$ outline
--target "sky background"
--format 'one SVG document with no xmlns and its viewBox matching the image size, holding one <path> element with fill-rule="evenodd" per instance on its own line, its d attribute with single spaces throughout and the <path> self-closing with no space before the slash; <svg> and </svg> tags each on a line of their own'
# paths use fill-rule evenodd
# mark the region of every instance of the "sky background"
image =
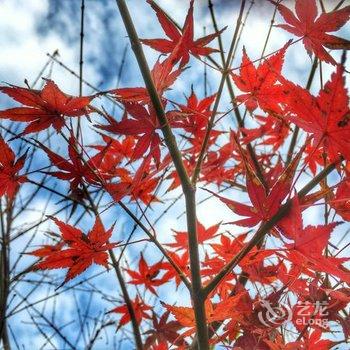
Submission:
<svg viewBox="0 0 350 350">
<path fill-rule="evenodd" d="M 35 80 L 48 59 L 47 53 L 59 52 L 58 59 L 75 72 L 79 71 L 80 16 L 80 0 L 0 0 L 0 31 L 1 35 L 0 68 L 0 81 L 22 86 L 26 78 L 31 85 Z M 102 90 L 114 89 L 119 82 L 119 87 L 142 86 L 142 81 L 114 0 L 85 0 L 84 77 L 88 82 Z M 119 300 L 113 272 L 109 272 L 108 279 L 102 269 L 92 268 L 78 281 L 98 273 L 104 273 L 91 282 L 95 288 L 106 291 L 105 299 L 99 295 L 92 297 L 83 289 L 73 293 L 68 290 L 56 298 L 36 304 L 38 312 L 50 315 L 55 308 L 55 322 L 60 325 L 66 325 L 61 332 L 79 349 L 83 349 L 89 334 L 76 334 L 75 330 L 78 316 L 75 312 L 77 305 L 89 315 L 87 319 L 92 333 L 94 318 L 103 317 L 103 313 L 116 306 L 116 300 L 109 300 L 112 294 Z M 256 1 L 247 20 L 233 63 L 234 68 L 240 65 L 243 43 L 251 59 L 260 58 L 272 13 L 272 6 L 264 1 Z M 9 307 L 12 315 L 9 321 L 21 349 L 40 349 L 45 342 L 44 337 L 31 325 L 32 317 L 38 316 L 34 308 L 31 312 L 22 309 L 26 302 L 16 309 L 14 300 Z M 145 38 L 163 37 L 163 33 L 150 6 L 144 0 L 128 0 L 128 5 L 140 37 Z M 290 80 L 305 86 L 312 61 L 299 42 L 287 52 L 283 73 Z M 199 98 L 204 97 L 203 76 L 203 65 L 192 59 L 191 66 L 176 83 L 170 96 L 185 103 L 184 95 L 189 96 L 191 84 Z M 215 5 L 219 28 L 229 26 L 223 35 L 224 43 L 227 52 L 237 18 L 237 2 L 215 0 Z M 218 205 L 218 200 L 209 200 L 198 207 L 198 217 L 207 227 L 220 221 L 233 221 L 232 214 L 226 207 Z M 79 80 L 55 62 L 44 73 L 44 77 L 51 71 L 51 77 L 65 92 L 76 95 L 79 91 Z M 183 204 L 180 200 L 173 208 L 173 212 L 158 223 L 157 228 L 166 238 L 173 229 L 185 230 L 184 217 L 176 219 L 182 212 Z M 204 26 L 208 34 L 213 31 L 206 0 L 197 0 L 195 8 L 196 37 L 203 36 Z M 107 226 L 118 220 L 113 240 L 122 239 L 125 232 L 132 229 L 132 224 L 118 208 L 105 214 Z M 189 4 L 188 0 L 159 0 L 158 2 L 178 23 L 182 24 Z M 20 223 L 33 222 L 41 217 L 49 194 L 43 192 L 32 204 L 33 210 L 18 219 Z M 117 349 L 121 333 L 115 336 L 115 326 L 108 327 L 94 349 Z M 280 29 L 274 27 L 266 52 L 271 52 L 283 46 L 291 36 Z M 188 297 L 182 289 L 172 294 L 167 287 L 160 289 L 160 299 L 165 298 L 170 303 L 181 300 L 182 305 L 188 302 Z M 35 303 L 55 294 L 54 288 L 40 286 L 27 297 L 29 303 Z M 218 88 L 220 75 L 209 70 L 208 87 L 209 95 Z M 28 234 L 14 242 L 12 252 L 14 256 L 22 251 L 23 246 L 28 240 Z M 41 242 L 50 224 L 46 223 L 36 234 L 31 246 Z M 89 131 L 88 125 L 84 124 L 84 138 L 87 144 L 96 142 L 96 134 Z M 305 219 L 307 223 L 316 222 L 321 216 L 316 208 L 311 210 Z M 151 67 L 158 58 L 158 53 L 148 48 L 144 49 Z M 141 246 L 132 246 L 128 252 L 128 260 L 132 265 Z M 23 297 L 30 289 L 23 283 L 16 286 L 17 299 Z M 70 349 L 63 340 L 56 336 L 51 341 L 59 349 Z M 11 102 L 6 96 L 0 95 L 0 109 L 8 108 Z M 333 70 L 331 65 L 323 65 L 323 77 L 325 82 Z M 17 267 L 18 272 L 34 260 L 26 256 Z M 57 209 L 57 201 L 51 200 L 45 212 L 52 213 Z M 41 154 L 33 164 L 38 167 L 48 163 Z M 145 251 L 146 256 L 155 261 L 158 257 L 151 248 Z M 222 100 L 221 111 L 230 109 L 226 94 Z M 84 228 L 91 227 L 91 218 L 85 218 L 80 225 Z M 349 26 L 339 31 L 340 36 L 349 37 Z M 126 49 L 126 62 L 118 79 L 123 54 Z M 316 78 L 311 91 L 318 92 L 320 80 Z M 59 140 L 53 138 L 53 148 L 60 149 Z M 335 1 L 325 1 L 328 10 L 334 6 Z M 89 94 L 93 92 L 89 87 L 84 86 L 83 94 Z M 132 349 L 126 340 L 120 348 Z M 148 216 L 154 220 L 157 216 L 157 212 L 152 211 Z M 38 274 L 30 274 L 28 278 L 39 280 Z M 136 232 L 134 239 L 142 237 L 141 232 Z M 205 197 L 204 192 L 199 192 L 199 200 Z M 52 349 L 53 345 L 47 344 L 43 349 Z M 333 51 L 333 55 L 337 60 L 340 54 Z M 100 102 L 110 108 L 105 100 Z M 57 273 L 57 279 L 62 278 L 62 274 Z M 276 23 L 282 23 L 278 15 Z M 72 281 L 67 287 L 76 283 Z M 42 85 L 40 80 L 36 86 Z"/>
</svg>

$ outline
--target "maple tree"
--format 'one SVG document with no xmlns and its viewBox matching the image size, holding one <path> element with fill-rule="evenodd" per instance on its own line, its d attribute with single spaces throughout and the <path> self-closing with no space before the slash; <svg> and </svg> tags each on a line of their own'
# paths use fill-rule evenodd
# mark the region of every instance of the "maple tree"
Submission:
<svg viewBox="0 0 350 350">
<path fill-rule="evenodd" d="M 136 25 L 125 0 L 116 1 L 134 57 L 127 57 L 125 64 L 141 74 L 144 83 L 107 86 L 101 91 L 83 77 L 83 60 L 81 55 L 79 75 L 57 61 L 79 80 L 79 96 L 65 94 L 49 74 L 43 76 L 42 87 L 4 84 L 0 88 L 7 104 L 0 110 L 0 228 L 1 232 L 0 271 L 0 340 L 5 350 L 18 343 L 12 328 L 12 316 L 26 311 L 47 346 L 57 347 L 51 338 L 59 337 L 64 347 L 92 349 L 102 343 L 109 348 L 109 337 L 121 347 L 152 350 L 229 348 L 239 350 L 332 349 L 339 345 L 348 346 L 350 339 L 350 281 L 348 224 L 350 218 L 350 115 L 347 82 L 347 39 L 331 34 L 346 25 L 350 16 L 350 6 L 313 0 L 294 0 L 295 14 L 287 2 L 266 0 L 263 4 L 271 13 L 266 40 L 261 53 L 248 42 L 241 42 L 255 4 L 245 2 L 219 5 L 235 10 L 238 19 L 224 31 L 215 18 L 218 5 L 209 0 L 210 34 L 197 38 L 199 1 L 189 0 L 186 6 L 179 6 L 184 25 L 179 26 L 168 9 L 151 0 L 143 1 L 151 19 L 156 18 L 167 38 L 144 38 L 145 29 Z M 76 342 L 55 316 L 55 302 L 71 291 L 78 316 Z M 300 42 L 314 59 L 301 67 L 296 65 Z M 37 287 L 49 289 L 46 297 L 32 300 Z M 94 94 L 83 96 L 84 84 L 94 89 Z M 80 50 L 83 55 L 84 26 L 82 21 Z M 28 292 L 20 288 L 26 283 L 34 288 Z M 269 42 L 275 33 L 279 38 L 278 44 Z M 344 51 L 339 55 L 329 53 L 326 49 Z M 42 329 L 43 325 L 54 331 L 52 336 Z M 90 295 L 86 303 L 80 292 Z M 11 108 L 12 99 L 21 105 Z M 293 64 L 297 75 L 290 74 Z"/>
</svg>

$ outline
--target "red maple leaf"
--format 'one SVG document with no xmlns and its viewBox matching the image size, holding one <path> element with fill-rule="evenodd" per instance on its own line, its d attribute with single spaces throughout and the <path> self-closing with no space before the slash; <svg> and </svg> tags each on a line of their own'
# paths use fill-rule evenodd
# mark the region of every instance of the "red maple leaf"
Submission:
<svg viewBox="0 0 350 350">
<path fill-rule="evenodd" d="M 188 251 L 186 251 L 181 255 L 178 254 L 174 252 L 170 252 L 168 251 L 167 253 L 171 258 L 176 265 L 178 266 L 185 276 L 188 276 L 190 271 L 189 270 L 189 256 Z M 175 280 L 176 286 L 178 287 L 182 281 L 179 275 L 172 265 L 168 262 L 164 262 L 164 269 L 167 270 L 162 279 L 165 281 L 169 281 L 174 278 Z"/>
<path fill-rule="evenodd" d="M 252 204 L 251 206 L 222 197 L 210 191 L 209 192 L 213 194 L 226 204 L 235 214 L 248 217 L 231 223 L 233 224 L 246 227 L 251 227 L 256 225 L 262 221 L 266 221 L 273 217 L 277 212 L 285 198 L 290 194 L 294 175 L 302 154 L 303 149 L 297 154 L 288 167 L 284 169 L 269 190 L 266 189 L 257 176 L 249 162 L 243 150 L 237 142 L 237 144 L 246 168 L 246 186 L 248 194 Z"/>
<path fill-rule="evenodd" d="M 99 144 L 95 145 L 91 145 L 90 147 L 104 153 L 104 156 L 100 165 L 100 168 L 105 170 L 105 172 L 110 171 L 111 165 L 112 163 L 115 169 L 124 159 L 129 160 L 131 157 L 136 143 L 136 139 L 132 136 L 127 136 L 121 141 L 113 138 L 106 135 L 102 135 L 103 141 L 106 143 L 102 145 Z"/>
<path fill-rule="evenodd" d="M 328 339 L 321 339 L 322 333 L 323 332 L 319 329 L 315 329 L 310 335 L 309 333 L 309 337 L 304 337 L 305 345 L 309 350 L 327 350 L 333 347 L 335 344 L 334 342 Z"/>
<path fill-rule="evenodd" d="M 286 109 L 289 113 L 287 117 L 301 128 L 313 136 L 313 143 L 314 148 L 322 147 L 324 152 L 328 155 L 330 161 L 335 161 L 339 159 L 340 154 L 346 159 L 350 160 L 350 120 L 349 99 L 347 91 L 345 87 L 345 79 L 343 75 L 343 68 L 339 65 L 336 71 L 331 75 L 331 79 L 327 82 L 316 98 L 306 90 L 280 77 L 284 84 L 288 93 L 289 98 L 286 104 Z"/>
<path fill-rule="evenodd" d="M 178 104 L 179 110 L 170 111 L 166 114 L 170 123 L 173 128 L 182 128 L 187 132 L 192 134 L 198 137 L 198 133 L 207 127 L 209 119 L 212 113 L 210 107 L 216 98 L 216 94 L 207 97 L 199 101 L 196 95 L 193 90 L 191 94 L 187 99 L 187 105 Z"/>
<path fill-rule="evenodd" d="M 121 180 L 119 183 L 110 183 L 104 184 L 105 188 L 116 202 L 120 201 L 124 196 L 130 196 L 132 200 L 140 200 L 147 205 L 153 202 L 159 202 L 159 199 L 152 193 L 156 188 L 159 182 L 159 178 L 155 176 L 154 172 L 150 172 L 150 161 L 151 159 L 149 155 L 147 158 L 145 158 L 132 177 L 129 173 L 125 174 L 122 171 L 120 176 Z"/>
<path fill-rule="evenodd" d="M 74 97 L 66 94 L 61 91 L 54 82 L 47 79 L 45 85 L 41 91 L 14 86 L 0 86 L 1 91 L 23 105 L 23 107 L 17 107 L 8 109 L 0 112 L 0 119 L 9 119 L 13 121 L 28 122 L 29 124 L 24 130 L 22 134 L 32 133 L 46 129 L 52 125 L 58 133 L 64 125 L 64 117 L 78 117 L 89 114 L 91 110 L 88 106 L 94 96 L 78 97 Z"/>
<path fill-rule="evenodd" d="M 208 228 L 206 229 L 197 219 L 197 236 L 198 242 L 199 244 L 203 244 L 204 242 L 217 236 L 216 234 L 219 228 L 221 223 L 219 223 Z M 169 243 L 167 244 L 169 247 L 176 248 L 176 250 L 187 249 L 188 247 L 188 234 L 187 232 L 183 232 L 172 230 L 175 234 L 175 243 Z"/>
<path fill-rule="evenodd" d="M 107 167 L 104 163 L 104 167 L 111 171 L 110 173 L 104 172 L 101 165 L 106 153 L 106 149 L 102 149 L 99 153 L 85 161 L 83 159 L 83 153 L 78 151 L 78 145 L 75 137 L 71 135 L 68 145 L 68 150 L 69 160 L 57 154 L 39 142 L 40 147 L 45 151 L 51 162 L 51 164 L 61 170 L 59 171 L 46 172 L 49 174 L 59 179 L 69 181 L 71 190 L 74 191 L 85 181 L 90 184 L 100 185 L 106 180 L 115 176 L 115 170 L 113 164 L 111 164 Z"/>
<path fill-rule="evenodd" d="M 177 339 L 181 336 L 177 333 L 182 327 L 179 322 L 174 320 L 168 321 L 170 315 L 170 311 L 167 311 L 162 314 L 159 319 L 157 317 L 155 313 L 152 314 L 152 320 L 153 328 L 145 332 L 148 336 L 145 343 L 145 346 L 148 350 L 154 343 L 162 344 L 166 344 L 169 342 L 174 345 L 184 345 L 184 341 L 181 339 Z M 165 348 L 168 349 L 168 347 Z"/>
<path fill-rule="evenodd" d="M 253 260 L 250 264 L 245 265 L 242 269 L 243 271 L 249 275 L 249 279 L 252 283 L 259 282 L 259 283 L 271 285 L 277 278 L 277 273 L 281 263 L 265 266 L 264 261 Z"/>
<path fill-rule="evenodd" d="M 17 192 L 20 185 L 26 181 L 26 176 L 18 175 L 18 173 L 23 167 L 25 162 L 26 154 L 22 155 L 17 161 L 15 155 L 11 148 L 7 144 L 1 136 L 0 138 L 0 197 L 6 195 L 9 199 L 13 199 L 14 196 Z"/>
<path fill-rule="evenodd" d="M 165 91 L 169 89 L 180 75 L 184 69 L 174 69 L 174 63 L 173 56 L 171 55 L 161 63 L 158 59 L 151 71 L 152 79 L 159 96 L 162 97 Z M 135 103 L 148 104 L 151 102 L 148 91 L 145 87 L 133 87 L 129 88 L 121 88 L 108 91 L 115 96 L 115 98 L 123 103 Z"/>
<path fill-rule="evenodd" d="M 163 303 L 162 302 L 162 306 L 166 308 L 175 318 L 183 327 L 189 327 L 190 329 L 190 334 L 195 331 L 195 316 L 193 307 L 174 306 Z M 205 304 L 206 314 L 212 310 L 212 305 L 211 303 L 208 299 Z"/>
<path fill-rule="evenodd" d="M 108 268 L 108 256 L 107 251 L 115 247 L 117 243 L 107 243 L 112 234 L 113 226 L 106 232 L 99 218 L 97 218 L 93 227 L 90 232 L 86 235 L 80 230 L 53 217 L 52 219 L 58 227 L 60 231 L 62 242 L 52 246 L 47 245 L 32 252 L 30 254 L 41 258 L 42 260 L 34 265 L 34 269 L 48 269 L 69 268 L 65 278 L 64 283 L 75 277 L 85 271 L 88 267 L 94 263 L 101 265 Z M 69 248 L 63 249 L 66 245 Z"/>
<path fill-rule="evenodd" d="M 314 271 L 322 271 L 340 278 L 340 279 L 349 283 L 350 279 L 348 270 L 342 265 L 349 258 L 339 258 L 324 256 L 323 253 L 327 246 L 332 232 L 339 222 L 334 222 L 326 225 L 310 226 L 303 228 L 303 223 L 300 206 L 297 196 L 293 198 L 293 204 L 290 213 L 279 222 L 279 227 L 282 228 L 283 234 L 290 239 L 294 239 L 294 243 L 286 244 L 287 249 L 287 258 L 295 264 L 305 269 L 310 269 Z"/>
<path fill-rule="evenodd" d="M 255 118 L 262 124 L 257 128 L 252 129 L 242 128 L 240 129 L 243 135 L 244 135 L 243 139 L 244 143 L 250 143 L 258 138 L 259 142 L 258 141 L 257 145 L 271 145 L 274 152 L 276 152 L 282 145 L 288 136 L 290 129 L 289 124 L 285 119 L 277 118 L 269 114 L 267 117 L 260 116 L 256 115 Z M 262 138 L 265 137 L 265 139 Z"/>
<path fill-rule="evenodd" d="M 328 53 L 324 47 L 331 49 L 349 49 L 350 45 L 349 41 L 333 35 L 327 34 L 327 32 L 333 32 L 338 30 L 349 20 L 350 14 L 350 6 L 347 6 L 339 10 L 326 13 L 322 13 L 317 19 L 318 12 L 316 0 L 296 0 L 295 5 L 295 9 L 297 17 L 285 6 L 279 3 L 269 0 L 274 3 L 287 24 L 276 25 L 282 28 L 302 39 L 306 50 L 307 50 L 310 55 L 313 53 L 321 60 L 336 65 L 335 60 Z"/>
<path fill-rule="evenodd" d="M 307 144 L 304 151 L 306 156 L 305 156 L 304 160 L 305 164 L 307 164 L 311 172 L 315 175 L 317 171 L 317 167 L 319 166 L 323 166 L 324 164 L 324 160 L 322 147 L 315 148 L 310 142 L 309 144 Z"/>
<path fill-rule="evenodd" d="M 187 64 L 190 58 L 190 54 L 196 57 L 203 56 L 207 56 L 214 52 L 218 52 L 219 50 L 208 47 L 205 46 L 219 35 L 220 35 L 225 28 L 218 32 L 203 37 L 196 40 L 194 40 L 193 0 L 190 1 L 190 6 L 181 32 L 176 26 L 155 2 L 151 0 L 146 0 L 150 4 L 156 13 L 158 20 L 169 39 L 142 39 L 141 42 L 162 53 L 169 53 L 177 51 L 173 61 L 181 60 L 180 65 L 181 67 Z"/>
<path fill-rule="evenodd" d="M 156 113 L 152 105 L 147 105 L 147 108 L 140 104 L 125 103 L 125 112 L 123 119 L 119 122 L 115 121 L 112 117 L 108 116 L 109 125 L 97 125 L 98 128 L 112 133 L 137 137 L 137 141 L 132 154 L 131 159 L 133 161 L 142 157 L 149 149 L 149 152 L 155 160 L 158 165 L 160 161 L 160 146 L 161 140 L 159 135 L 156 131 L 160 129 Z"/>
<path fill-rule="evenodd" d="M 237 101 L 245 104 L 248 110 L 252 112 L 259 106 L 262 109 L 267 112 L 281 113 L 280 103 L 284 101 L 284 97 L 283 86 L 278 83 L 278 76 L 280 75 L 284 59 L 285 52 L 289 44 L 289 42 L 274 55 L 268 58 L 256 68 L 247 55 L 245 49 L 243 49 L 243 56 L 240 68 L 240 75 L 231 74 L 233 80 L 239 89 L 246 93 L 236 97 Z"/>
<path fill-rule="evenodd" d="M 231 296 L 215 304 L 213 304 L 209 298 L 205 302 L 205 310 L 207 318 L 207 322 L 210 323 L 217 321 L 220 321 L 236 317 L 238 317 L 240 312 L 238 304 L 243 302 L 241 298 L 245 296 L 246 292 L 242 292 L 235 295 L 236 296 Z M 161 304 L 169 311 L 170 311 L 178 322 L 184 327 L 188 327 L 191 329 L 184 334 L 188 335 L 191 334 L 195 328 L 195 319 L 194 308 L 190 307 L 174 306 L 163 303 Z"/>
<path fill-rule="evenodd" d="M 136 271 L 129 269 L 125 269 L 132 279 L 132 280 L 127 283 L 138 285 L 143 284 L 149 291 L 156 295 L 158 295 L 154 287 L 158 287 L 166 282 L 161 278 L 157 278 L 161 270 L 164 270 L 164 263 L 161 261 L 152 265 L 148 265 L 144 258 L 142 253 L 139 261 L 138 270 Z"/>
<path fill-rule="evenodd" d="M 220 238 L 220 243 L 212 243 L 210 244 L 216 254 L 226 262 L 230 261 L 234 255 L 240 251 L 244 245 L 244 241 L 247 235 L 248 234 L 242 234 L 237 237 L 232 239 L 229 237 L 225 235 L 221 235 Z"/>
<path fill-rule="evenodd" d="M 140 299 L 138 295 L 137 295 L 135 299 L 136 300 L 131 301 L 133 309 L 135 314 L 135 318 L 138 324 L 140 324 L 143 319 L 151 319 L 151 317 L 147 311 L 151 310 L 152 308 L 148 305 L 147 305 Z M 110 313 L 111 312 L 123 314 L 118 324 L 117 330 L 118 329 L 129 322 L 131 320 L 127 305 L 123 305 L 115 308 L 108 312 Z"/>
</svg>

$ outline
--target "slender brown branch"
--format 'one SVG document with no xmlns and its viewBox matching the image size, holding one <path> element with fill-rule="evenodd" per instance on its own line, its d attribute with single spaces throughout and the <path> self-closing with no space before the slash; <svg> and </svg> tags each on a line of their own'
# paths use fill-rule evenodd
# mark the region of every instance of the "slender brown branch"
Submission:
<svg viewBox="0 0 350 350">
<path fill-rule="evenodd" d="M 134 336 L 137 350 L 142 350 L 143 348 L 142 339 L 140 331 L 133 306 L 127 289 L 126 284 L 123 277 L 117 260 L 112 250 L 109 251 L 109 252 L 112 262 L 114 268 L 120 285 L 123 297 L 124 300 L 131 320 L 133 331 Z"/>
<path fill-rule="evenodd" d="M 152 103 L 168 149 L 181 182 L 182 187 L 186 202 L 187 226 L 192 284 L 192 292 L 191 294 L 193 303 L 196 322 L 197 333 L 199 340 L 199 349 L 204 350 L 209 349 L 208 340 L 208 332 L 206 319 L 204 302 L 205 298 L 202 297 L 202 286 L 200 268 L 200 262 L 198 248 L 196 211 L 195 194 L 195 190 L 184 166 L 181 153 L 177 147 L 176 140 L 166 118 L 164 110 L 153 81 L 150 72 L 144 53 L 126 3 L 124 0 L 116 0 L 118 7 L 131 43 L 131 44 Z"/>
<path fill-rule="evenodd" d="M 202 163 L 204 159 L 208 146 L 211 131 L 214 125 L 215 119 L 217 113 L 223 90 L 224 85 L 229 72 L 230 65 L 235 45 L 238 35 L 245 6 L 245 0 L 242 0 L 239 15 L 234 33 L 228 55 L 227 55 L 223 70 L 221 79 L 212 112 L 207 127 L 205 136 L 202 144 L 201 149 L 195 168 L 194 172 L 192 176 L 192 183 L 195 184 L 197 180 L 200 173 Z"/>
<path fill-rule="evenodd" d="M 177 172 L 178 172 L 182 185 L 187 188 L 192 188 L 191 183 L 184 165 L 182 159 L 181 153 L 177 146 L 175 137 L 173 134 L 166 117 L 163 106 L 154 84 L 142 47 L 125 1 L 121 0 L 116 0 L 120 12 L 131 43 L 131 46 L 134 52 L 136 58 L 147 89 L 154 108 L 167 146 L 174 163 Z"/>
</svg>

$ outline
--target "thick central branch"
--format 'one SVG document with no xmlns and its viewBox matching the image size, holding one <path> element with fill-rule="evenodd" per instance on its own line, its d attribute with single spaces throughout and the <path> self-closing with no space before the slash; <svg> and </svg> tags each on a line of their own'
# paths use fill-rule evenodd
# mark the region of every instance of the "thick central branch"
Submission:
<svg viewBox="0 0 350 350">
<path fill-rule="evenodd" d="M 182 160 L 182 156 L 180 151 L 177 146 L 176 140 L 168 123 L 162 103 L 156 89 L 140 42 L 135 28 L 126 4 L 124 0 L 116 0 L 121 15 L 133 49 L 136 58 L 153 106 L 164 137 L 164 139 L 181 182 L 182 189 L 186 200 L 187 228 L 189 243 L 190 260 L 192 281 L 192 287 L 191 291 L 194 310 L 196 320 L 197 334 L 199 340 L 198 345 L 199 349 L 204 350 L 209 349 L 208 340 L 208 332 L 204 304 L 205 298 L 202 297 L 202 289 L 200 269 L 196 223 L 197 223 L 196 216 L 195 188 L 192 184 Z"/>
</svg>

